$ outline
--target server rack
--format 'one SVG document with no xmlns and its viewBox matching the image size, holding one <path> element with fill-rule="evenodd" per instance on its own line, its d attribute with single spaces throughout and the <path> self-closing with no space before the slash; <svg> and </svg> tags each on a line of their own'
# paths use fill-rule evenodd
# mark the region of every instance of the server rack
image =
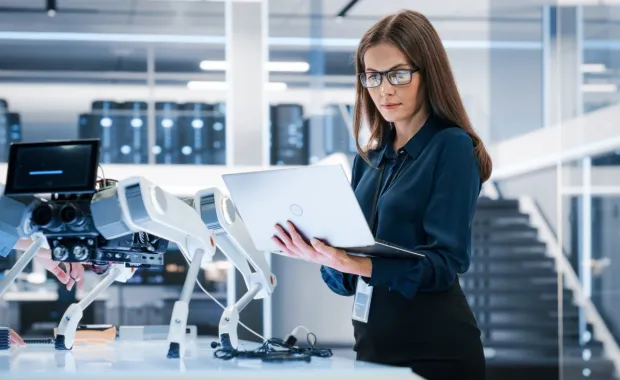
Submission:
<svg viewBox="0 0 620 380">
<path fill-rule="evenodd" d="M 303 106 L 295 104 L 282 104 L 270 107 L 270 127 L 271 131 L 270 154 L 270 161 L 271 165 L 309 165 L 309 133 L 308 124 L 304 123 L 303 114 Z"/>
<path fill-rule="evenodd" d="M 207 127 L 209 115 L 212 113 L 213 106 L 206 103 L 200 103 L 194 102 L 181 105 L 182 113 L 179 120 L 179 127 L 181 150 L 181 163 L 188 164 L 202 165 L 210 163 L 210 153 Z"/>
<path fill-rule="evenodd" d="M 118 162 L 121 154 L 120 147 L 118 143 L 121 130 L 121 121 L 119 113 L 120 107 L 119 103 L 111 101 L 94 101 L 92 104 L 92 111 L 93 119 L 88 121 L 94 124 L 85 128 L 88 134 L 99 132 L 99 137 L 101 141 L 100 158 L 100 163 L 114 163 Z"/>
<path fill-rule="evenodd" d="M 335 153 L 356 154 L 356 146 L 354 137 L 347 126 L 347 123 L 342 114 L 339 104 L 330 104 L 324 108 L 324 140 L 325 152 L 327 155 Z M 346 109 L 350 116 L 352 116 L 353 107 L 347 104 Z"/>
<path fill-rule="evenodd" d="M 7 162 L 11 143 L 22 141 L 22 130 L 20 117 L 19 113 L 7 112 L 6 103 L 5 101 L 5 106 L 0 109 L 0 162 Z"/>
<path fill-rule="evenodd" d="M 177 164 L 181 163 L 181 148 L 179 142 L 179 108 L 177 103 L 171 102 L 157 102 L 155 106 L 156 110 L 156 146 L 154 147 L 155 161 L 159 164 Z"/>
<path fill-rule="evenodd" d="M 207 133 L 207 141 L 209 142 L 210 158 L 210 164 L 215 165 L 226 165 L 226 108 L 224 103 L 217 103 L 210 105 L 213 107 L 211 112 L 207 119 L 207 124 L 208 128 Z"/>
<path fill-rule="evenodd" d="M 148 105 L 146 102 L 134 101 L 129 101 L 121 104 L 122 114 L 119 121 L 120 125 L 118 137 L 118 142 L 120 153 L 118 163 L 143 164 L 148 163 L 148 122 L 147 118 L 148 110 Z"/>
</svg>

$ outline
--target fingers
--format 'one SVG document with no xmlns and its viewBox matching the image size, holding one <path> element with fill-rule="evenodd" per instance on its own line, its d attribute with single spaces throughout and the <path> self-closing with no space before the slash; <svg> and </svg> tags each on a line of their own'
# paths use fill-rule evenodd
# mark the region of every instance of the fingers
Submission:
<svg viewBox="0 0 620 380">
<path fill-rule="evenodd" d="M 314 237 L 311 241 L 312 247 L 317 251 L 323 254 L 327 255 L 332 256 L 338 253 L 339 250 L 326 244 L 323 242 L 315 238 Z"/>
<path fill-rule="evenodd" d="M 276 231 L 276 237 L 291 251 L 295 250 L 295 245 L 292 241 L 289 235 L 280 225 L 276 225 L 275 227 Z"/>
<path fill-rule="evenodd" d="M 67 284 L 72 281 L 69 275 L 58 266 L 59 263 L 55 263 L 55 266 L 52 266 L 45 269 L 47 269 L 63 284 L 69 285 Z"/>
<path fill-rule="evenodd" d="M 20 346 L 22 347 L 26 345 L 22 338 L 13 330 L 11 329 L 9 332 L 9 341 L 12 346 Z"/>
<path fill-rule="evenodd" d="M 274 242 L 282 252 L 284 254 L 287 256 L 294 258 L 303 259 L 303 257 L 297 253 L 289 249 L 279 238 L 275 236 L 271 238 Z"/>
<path fill-rule="evenodd" d="M 64 263 L 66 269 L 66 273 L 69 277 L 69 279 L 66 284 L 66 289 L 70 291 L 70 289 L 71 291 L 77 282 L 79 284 L 80 279 L 79 276 L 79 269 L 82 265 L 78 263 Z"/>
<path fill-rule="evenodd" d="M 312 249 L 303 239 L 299 234 L 296 229 L 292 222 L 288 221 L 287 222 L 287 226 L 292 240 L 297 247 L 303 250 Z"/>
<path fill-rule="evenodd" d="M 69 268 L 68 272 L 70 276 L 78 285 L 78 287 L 81 287 L 83 283 L 84 277 L 84 268 L 82 264 L 80 263 L 69 263 Z"/>
<path fill-rule="evenodd" d="M 61 283 L 65 285 L 67 290 L 71 290 L 77 284 L 79 289 L 83 289 L 84 285 L 84 266 L 80 263 L 63 263 L 66 269 L 65 271 L 59 266 L 60 262 L 52 261 L 50 251 L 42 248 L 37 253 L 35 257 L 38 262 L 47 270 L 55 276 Z"/>
<path fill-rule="evenodd" d="M 78 263 L 73 265 L 72 272 L 71 276 L 76 279 L 78 288 L 79 290 L 83 290 L 85 281 L 85 271 L 84 266 L 80 263 Z"/>
<path fill-rule="evenodd" d="M 314 261 L 312 248 L 304 242 L 292 223 L 287 222 L 288 231 L 279 225 L 275 226 L 277 233 L 276 238 L 278 238 L 290 254 L 286 253 L 290 256 L 309 261 Z M 278 246 L 282 249 L 281 245 Z"/>
</svg>

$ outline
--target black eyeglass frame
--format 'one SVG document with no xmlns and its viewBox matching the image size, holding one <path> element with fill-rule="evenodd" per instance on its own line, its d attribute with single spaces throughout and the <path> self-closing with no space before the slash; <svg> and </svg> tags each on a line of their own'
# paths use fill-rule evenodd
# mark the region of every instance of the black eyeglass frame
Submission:
<svg viewBox="0 0 620 380">
<path fill-rule="evenodd" d="M 358 74 L 358 77 L 361 85 L 365 88 L 376 88 L 381 86 L 384 77 L 387 78 L 388 82 L 394 86 L 398 86 L 405 85 L 411 83 L 412 78 L 414 73 L 421 70 L 417 68 L 415 69 L 395 69 L 383 72 L 373 71 L 369 72 L 365 72 Z M 410 78 L 408 82 L 404 83 L 393 83 L 389 78 L 388 74 L 396 72 L 401 72 L 403 71 L 409 72 Z M 367 74 L 380 74 L 379 81 L 378 85 L 374 86 L 368 86 L 364 84 L 363 76 L 369 75 Z"/>
</svg>

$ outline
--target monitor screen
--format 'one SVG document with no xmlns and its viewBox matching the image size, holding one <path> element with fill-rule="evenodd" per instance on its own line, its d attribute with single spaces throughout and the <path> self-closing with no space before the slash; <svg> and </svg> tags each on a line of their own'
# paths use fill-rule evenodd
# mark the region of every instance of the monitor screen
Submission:
<svg viewBox="0 0 620 380">
<path fill-rule="evenodd" d="M 17 143 L 11 145 L 10 150 L 5 194 L 10 195 L 48 193 L 66 194 L 91 193 L 95 192 L 96 179 L 99 156 L 99 140 L 74 140 L 72 141 L 65 141 L 34 143 Z"/>
</svg>

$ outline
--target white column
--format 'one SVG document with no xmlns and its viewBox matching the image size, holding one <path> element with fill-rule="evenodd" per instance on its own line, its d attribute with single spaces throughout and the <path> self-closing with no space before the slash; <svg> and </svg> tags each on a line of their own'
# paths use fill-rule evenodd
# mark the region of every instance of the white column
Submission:
<svg viewBox="0 0 620 380">
<path fill-rule="evenodd" d="M 268 11 L 267 0 L 226 0 L 226 53 L 227 69 L 226 74 L 227 90 L 226 113 L 226 166 L 242 166 L 269 165 L 270 154 L 269 105 L 266 89 L 269 77 L 266 65 L 269 59 L 268 40 Z M 256 332 L 271 339 L 271 298 L 260 300 L 253 300 L 242 313 L 241 321 Z M 228 273 L 227 290 L 227 304 L 232 305 L 248 291 L 242 276 L 237 275 L 237 270 L 233 266 Z M 240 326 L 238 331 L 240 339 L 257 339 Z"/>
<path fill-rule="evenodd" d="M 228 86 L 226 109 L 226 162 L 228 166 L 261 165 L 269 165 L 269 112 L 266 88 L 269 76 L 265 66 L 268 59 L 268 8 L 266 0 L 226 0 L 226 56 L 227 64 L 226 79 Z"/>
<path fill-rule="evenodd" d="M 582 57 L 582 8 L 578 6 L 571 6 L 557 7 L 553 6 L 543 12 L 548 18 L 545 26 L 549 28 L 542 33 L 548 34 L 544 40 L 549 51 L 545 58 L 549 59 L 545 67 L 545 74 L 549 79 L 548 86 L 547 113 L 549 124 L 546 126 L 552 126 L 572 119 L 581 115 L 583 107 L 581 95 L 581 86 L 583 79 L 581 71 Z"/>
</svg>

